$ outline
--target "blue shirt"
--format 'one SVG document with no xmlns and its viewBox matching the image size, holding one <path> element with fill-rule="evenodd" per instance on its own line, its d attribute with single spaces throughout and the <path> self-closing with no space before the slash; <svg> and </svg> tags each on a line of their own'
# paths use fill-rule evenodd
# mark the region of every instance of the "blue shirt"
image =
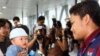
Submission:
<svg viewBox="0 0 100 56">
<path fill-rule="evenodd" d="M 10 45 L 7 49 L 6 56 L 17 56 L 17 55 L 21 50 L 22 52 L 22 48 L 16 45 Z"/>
</svg>

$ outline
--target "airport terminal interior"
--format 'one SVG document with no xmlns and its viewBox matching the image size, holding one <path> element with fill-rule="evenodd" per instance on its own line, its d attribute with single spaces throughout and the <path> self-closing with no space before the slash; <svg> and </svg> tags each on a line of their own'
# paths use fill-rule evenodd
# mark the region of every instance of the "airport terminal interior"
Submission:
<svg viewBox="0 0 100 56">
<path fill-rule="evenodd" d="M 68 11 L 72 5 L 73 6 L 76 2 L 76 0 L 0 0 L 0 17 L 3 17 L 8 19 L 12 22 L 13 17 L 16 16 L 20 17 L 21 23 L 27 25 L 30 29 L 32 26 L 32 25 L 36 24 L 36 20 L 38 16 L 43 15 L 44 16 L 45 14 L 46 21 L 45 19 L 45 24 L 49 27 L 51 28 L 52 26 L 52 20 L 50 19 L 54 18 L 58 18 L 56 19 L 59 20 L 64 24 L 62 24 L 65 29 L 65 27 L 66 21 L 69 16 L 69 12 Z M 81 2 L 81 0 L 77 0 L 77 2 Z"/>
<path fill-rule="evenodd" d="M 34 34 L 33 31 L 34 33 L 33 29 L 36 24 L 37 24 L 37 20 L 40 16 L 44 16 L 45 18 L 44 25 L 45 23 L 47 31 L 46 33 L 47 35 L 50 34 L 50 30 L 53 26 L 54 23 L 52 19 L 56 19 L 56 21 L 60 21 L 62 25 L 62 29 L 65 29 L 69 26 L 66 26 L 68 21 L 69 21 L 70 14 L 69 13 L 69 9 L 76 4 L 81 2 L 82 1 L 86 1 L 84 0 L 0 0 L 0 18 L 4 18 L 9 20 L 12 24 L 12 26 L 15 26 L 13 20 L 13 19 L 15 16 L 19 17 L 20 21 L 20 24 L 26 25 L 28 27 L 29 31 L 30 38 L 29 38 L 31 42 L 31 39 L 33 38 L 31 38 L 33 35 Z M 77 46 L 78 44 L 71 45 L 72 41 L 71 43 L 72 39 L 68 38 L 70 39 L 67 39 L 68 43 L 68 46 L 71 48 L 68 48 L 69 52 L 68 52 L 70 56 L 77 56 L 78 50 L 78 46 Z M 100 0 L 95 0 L 99 2 L 97 3 L 100 3 Z M 39 53 L 41 52 L 36 52 Z M 41 56 L 43 56 L 42 54 Z M 59 22 L 58 23 L 59 25 Z"/>
</svg>

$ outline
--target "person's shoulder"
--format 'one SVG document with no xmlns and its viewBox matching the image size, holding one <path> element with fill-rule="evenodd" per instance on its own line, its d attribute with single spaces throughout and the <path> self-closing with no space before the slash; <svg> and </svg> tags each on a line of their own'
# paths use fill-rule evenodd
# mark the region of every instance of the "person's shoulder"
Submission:
<svg viewBox="0 0 100 56">
<path fill-rule="evenodd" d="M 100 45 L 99 42 L 100 44 L 100 34 L 96 34 L 98 35 L 94 37 L 96 38 L 93 39 L 94 43 L 98 43 L 95 45 Z"/>
<path fill-rule="evenodd" d="M 2 52 L 0 48 L 0 56 L 4 56 L 3 52 Z"/>
<path fill-rule="evenodd" d="M 22 48 L 16 45 L 10 45 L 8 48 L 8 50 L 14 51 L 18 51 L 22 50 Z"/>
<path fill-rule="evenodd" d="M 21 26 L 28 27 L 26 25 L 22 24 L 19 25 Z"/>
<path fill-rule="evenodd" d="M 6 56 L 16 56 L 18 53 L 19 52 L 21 51 L 21 48 L 15 45 L 10 45 L 7 50 L 6 52 Z"/>
<path fill-rule="evenodd" d="M 100 47 L 100 35 L 99 34 L 95 36 L 91 43 L 93 44 L 89 45 L 94 48 L 96 48 Z"/>
</svg>

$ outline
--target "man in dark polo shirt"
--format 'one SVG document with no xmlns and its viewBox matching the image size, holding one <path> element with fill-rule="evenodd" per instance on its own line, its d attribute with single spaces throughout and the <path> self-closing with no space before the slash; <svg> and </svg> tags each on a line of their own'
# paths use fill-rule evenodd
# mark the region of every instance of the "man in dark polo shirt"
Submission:
<svg viewBox="0 0 100 56">
<path fill-rule="evenodd" d="M 70 9 L 70 13 L 71 15 L 70 19 L 72 26 L 71 25 L 71 30 L 73 33 L 74 39 L 81 41 L 81 46 L 79 51 L 78 56 L 100 56 L 100 8 L 99 4 L 95 1 L 84 1 L 75 5 Z"/>
<path fill-rule="evenodd" d="M 17 16 L 16 15 L 13 19 L 14 24 L 14 28 L 23 28 L 26 32 L 29 36 L 29 29 L 26 25 L 20 24 L 20 18 Z"/>
</svg>

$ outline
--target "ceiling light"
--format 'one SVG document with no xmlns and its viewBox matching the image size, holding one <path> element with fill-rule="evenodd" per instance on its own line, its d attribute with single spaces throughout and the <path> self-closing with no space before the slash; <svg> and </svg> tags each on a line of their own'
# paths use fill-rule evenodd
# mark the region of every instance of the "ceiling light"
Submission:
<svg viewBox="0 0 100 56">
<path fill-rule="evenodd" d="M 3 14 L 1 11 L 0 14 Z"/>
<path fill-rule="evenodd" d="M 5 9 L 8 7 L 4 6 L 1 8 Z"/>
</svg>

